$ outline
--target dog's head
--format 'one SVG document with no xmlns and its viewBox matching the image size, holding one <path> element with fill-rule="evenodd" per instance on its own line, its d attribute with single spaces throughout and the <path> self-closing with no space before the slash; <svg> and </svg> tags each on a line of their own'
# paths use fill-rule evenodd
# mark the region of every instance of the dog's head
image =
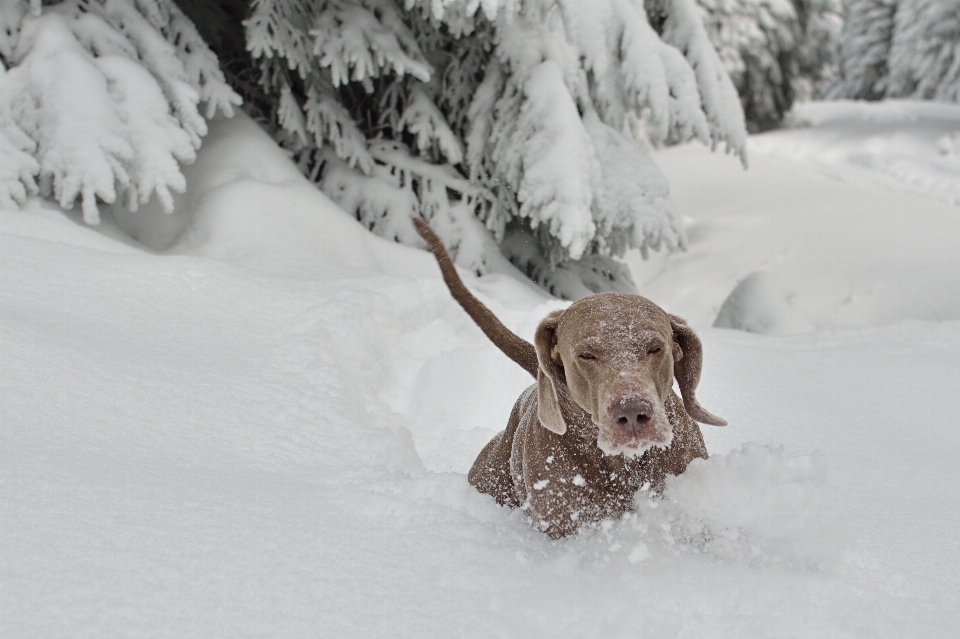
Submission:
<svg viewBox="0 0 960 639">
<path fill-rule="evenodd" d="M 536 332 L 535 344 L 539 365 L 538 384 L 539 418 L 543 427 L 562 435 L 568 429 L 557 398 L 562 385 L 569 389 L 569 395 L 592 419 L 598 430 L 598 446 L 607 454 L 639 455 L 652 446 L 668 446 L 674 436 L 664 406 L 676 377 L 687 411 L 693 419 L 707 424 L 726 425 L 725 421 L 709 413 L 698 404 L 695 395 L 702 364 L 701 341 L 683 319 L 666 313 L 657 305 L 640 296 L 614 293 L 603 293 L 580 299 L 565 310 L 551 313 L 540 324 Z"/>
</svg>

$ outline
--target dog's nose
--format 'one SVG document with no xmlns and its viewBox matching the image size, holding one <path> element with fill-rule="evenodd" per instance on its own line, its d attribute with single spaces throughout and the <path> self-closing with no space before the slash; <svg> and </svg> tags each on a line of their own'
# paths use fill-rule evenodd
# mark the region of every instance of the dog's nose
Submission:
<svg viewBox="0 0 960 639">
<path fill-rule="evenodd" d="M 619 426 L 628 430 L 634 430 L 646 426 L 651 420 L 653 413 L 653 406 L 649 401 L 639 398 L 626 398 L 618 401 L 611 408 L 611 417 Z"/>
</svg>

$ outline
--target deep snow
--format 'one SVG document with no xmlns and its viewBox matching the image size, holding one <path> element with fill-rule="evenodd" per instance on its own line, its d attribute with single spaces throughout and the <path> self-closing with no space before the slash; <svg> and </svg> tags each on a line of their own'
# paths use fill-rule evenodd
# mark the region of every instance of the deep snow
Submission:
<svg viewBox="0 0 960 639">
<path fill-rule="evenodd" d="M 727 295 L 749 274 L 760 271 L 772 274 L 787 293 L 792 293 L 793 324 L 811 323 L 819 328 L 872 326 L 910 319 L 939 321 L 960 319 L 960 271 L 957 260 L 960 213 L 960 106 L 893 101 L 882 103 L 833 102 L 798 105 L 791 118 L 809 126 L 751 136 L 747 145 L 752 167 L 744 172 L 735 161 L 692 144 L 666 150 L 655 157 L 670 182 L 676 212 L 685 219 L 691 248 L 685 253 L 655 256 L 646 263 L 636 253 L 627 259 L 645 295 L 698 325 L 711 325 Z M 945 153 L 945 140 L 958 140 L 956 148 Z"/>
<path fill-rule="evenodd" d="M 166 236 L 139 237 L 159 246 L 190 221 L 186 234 L 164 252 L 144 249 L 107 220 L 98 230 L 82 227 L 77 215 L 44 208 L 2 213 L 0 304 L 2 423 L 0 434 L 0 634 L 5 637 L 203 636 L 444 637 L 950 637 L 959 625 L 960 449 L 960 344 L 958 210 L 940 200 L 882 184 L 867 187 L 837 161 L 830 180 L 798 150 L 820 125 L 751 137 L 752 169 L 689 146 L 658 152 L 679 210 L 689 217 L 690 251 L 640 265 L 645 295 L 691 320 L 704 341 L 705 371 L 698 396 L 706 407 L 731 421 L 727 428 L 702 427 L 712 456 L 670 482 L 662 501 L 639 494 L 637 515 L 554 542 L 467 485 L 465 473 L 478 450 L 501 426 L 528 377 L 494 348 L 448 296 L 430 255 L 374 238 L 309 185 L 257 127 L 242 117 L 215 123 L 187 177 L 191 186 Z M 710 328 L 721 302 L 739 280 L 763 268 L 798 290 L 794 307 L 816 330 L 785 337 Z M 504 273 L 467 281 L 505 322 L 529 339 L 540 317 L 563 305 Z M 849 280 L 879 286 L 853 314 L 830 306 Z M 960 129 L 960 117 L 942 122 L 934 141 Z M 857 146 L 855 112 L 843 144 Z"/>
</svg>

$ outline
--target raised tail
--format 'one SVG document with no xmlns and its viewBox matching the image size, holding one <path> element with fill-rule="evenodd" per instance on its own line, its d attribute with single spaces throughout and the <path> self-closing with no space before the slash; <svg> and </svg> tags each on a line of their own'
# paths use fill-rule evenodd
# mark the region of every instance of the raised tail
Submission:
<svg viewBox="0 0 960 639">
<path fill-rule="evenodd" d="M 420 236 L 427 242 L 437 261 L 444 280 L 452 296 L 462 307 L 493 343 L 505 354 L 533 376 L 537 376 L 538 362 L 534 346 L 512 332 L 479 300 L 467 289 L 457 273 L 452 260 L 440 239 L 425 221 L 413 216 L 412 221 Z"/>
</svg>

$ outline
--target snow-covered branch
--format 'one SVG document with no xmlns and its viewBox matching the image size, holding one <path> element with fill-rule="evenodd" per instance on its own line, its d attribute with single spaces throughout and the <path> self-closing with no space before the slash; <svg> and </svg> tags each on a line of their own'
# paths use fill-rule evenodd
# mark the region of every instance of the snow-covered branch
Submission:
<svg viewBox="0 0 960 639">
<path fill-rule="evenodd" d="M 132 211 L 155 195 L 167 212 L 173 209 L 172 191 L 181 192 L 187 187 L 179 163 L 192 161 L 208 127 L 197 106 L 206 101 L 208 116 L 219 109 L 229 116 L 240 99 L 226 84 L 215 57 L 171 0 L 70 0 L 28 12 L 26 2 L 5 3 L 2 16 L 4 37 L 0 51 L 9 68 L 5 69 L 0 126 L 9 144 L 4 143 L 3 204 L 21 203 L 27 193 L 39 191 L 42 195 L 54 197 L 64 208 L 71 208 L 79 197 L 85 221 L 95 225 L 99 220 L 98 201 L 112 203 L 122 196 Z"/>
</svg>

